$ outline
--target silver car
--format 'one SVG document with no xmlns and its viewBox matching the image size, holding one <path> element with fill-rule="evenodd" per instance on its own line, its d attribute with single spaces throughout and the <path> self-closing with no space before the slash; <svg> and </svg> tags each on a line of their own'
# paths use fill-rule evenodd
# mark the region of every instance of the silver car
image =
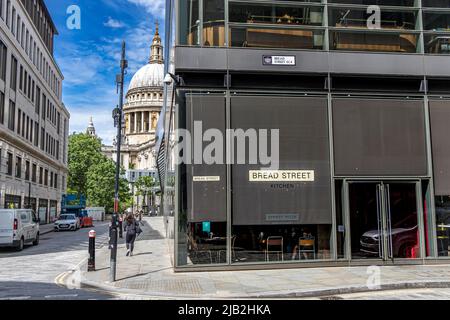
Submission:
<svg viewBox="0 0 450 320">
<path fill-rule="evenodd" d="M 80 229 L 80 221 L 78 217 L 77 218 L 75 214 L 62 214 L 59 218 L 54 224 L 54 230 L 56 231 L 69 230 L 75 231 L 79 229 Z"/>
</svg>

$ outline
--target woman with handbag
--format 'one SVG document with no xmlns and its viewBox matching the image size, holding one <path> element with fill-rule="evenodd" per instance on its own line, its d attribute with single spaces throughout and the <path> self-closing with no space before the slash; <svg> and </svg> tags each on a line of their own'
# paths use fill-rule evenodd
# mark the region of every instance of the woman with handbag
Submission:
<svg viewBox="0 0 450 320">
<path fill-rule="evenodd" d="M 127 216 L 127 217 L 125 222 L 124 231 L 126 231 L 126 245 L 127 251 L 126 256 L 131 256 L 133 255 L 134 243 L 136 239 L 137 235 L 138 235 L 142 232 L 140 228 L 139 223 L 135 218 L 133 214 L 132 213 Z"/>
</svg>

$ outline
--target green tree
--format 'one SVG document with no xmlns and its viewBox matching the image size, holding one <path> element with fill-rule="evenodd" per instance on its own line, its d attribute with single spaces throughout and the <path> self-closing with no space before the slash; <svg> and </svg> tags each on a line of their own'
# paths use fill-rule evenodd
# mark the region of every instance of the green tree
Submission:
<svg viewBox="0 0 450 320">
<path fill-rule="evenodd" d="M 96 206 L 105 207 L 106 212 L 112 212 L 114 208 L 115 179 L 116 165 L 113 160 L 102 156 L 99 161 L 90 167 L 87 173 L 87 197 L 89 205 Z M 119 203 L 125 204 L 129 203 L 131 196 L 127 180 L 123 178 L 120 178 L 119 183 Z M 123 210 L 123 206 L 120 206 Z"/>
<path fill-rule="evenodd" d="M 137 179 L 135 183 L 136 193 L 137 195 L 141 195 L 145 196 L 149 194 L 151 195 L 151 203 L 154 204 L 153 194 L 151 193 L 152 189 L 156 184 L 156 182 L 154 178 L 149 176 L 142 176 Z M 143 199 L 143 206 L 145 203 L 145 199 Z"/>
<path fill-rule="evenodd" d="M 68 190 L 74 193 L 87 195 L 87 174 L 90 168 L 101 160 L 103 156 L 101 152 L 101 140 L 84 133 L 75 133 L 69 136 L 68 153 L 68 167 L 69 171 L 68 180 Z"/>
</svg>

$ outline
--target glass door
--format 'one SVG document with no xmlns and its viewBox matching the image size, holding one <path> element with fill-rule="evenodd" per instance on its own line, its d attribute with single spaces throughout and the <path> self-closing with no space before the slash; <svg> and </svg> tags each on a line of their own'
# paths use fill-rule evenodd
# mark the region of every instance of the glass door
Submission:
<svg viewBox="0 0 450 320">
<path fill-rule="evenodd" d="M 359 259 L 392 260 L 397 258 L 412 259 L 420 257 L 420 248 L 417 191 L 416 182 L 350 182 L 348 188 L 349 204 L 350 240 L 351 259 Z"/>
<path fill-rule="evenodd" d="M 420 258 L 420 232 L 418 214 L 417 191 L 415 183 L 390 183 L 384 185 L 384 197 L 386 202 L 385 211 L 387 232 L 386 235 L 386 240 L 388 248 L 386 259 L 409 259 Z"/>
<path fill-rule="evenodd" d="M 349 202 L 350 234 L 351 259 L 382 259 L 383 255 L 382 241 L 380 239 L 382 238 L 381 215 L 381 198 L 379 192 L 379 183 L 354 182 L 349 183 Z"/>
</svg>

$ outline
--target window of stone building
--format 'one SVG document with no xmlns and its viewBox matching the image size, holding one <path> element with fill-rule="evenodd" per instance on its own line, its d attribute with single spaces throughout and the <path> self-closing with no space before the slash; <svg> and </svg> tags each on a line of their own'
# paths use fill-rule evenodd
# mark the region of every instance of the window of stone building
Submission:
<svg viewBox="0 0 450 320">
<path fill-rule="evenodd" d="M 18 62 L 16 58 L 12 55 L 11 56 L 11 65 L 10 84 L 10 88 L 15 91 L 17 87 L 17 70 Z"/>
<path fill-rule="evenodd" d="M 9 152 L 7 154 L 7 160 L 6 167 L 7 165 L 7 170 L 6 174 L 11 176 L 12 175 L 13 165 L 13 154 Z"/>
<path fill-rule="evenodd" d="M 3 92 L 0 92 L 0 123 L 3 124 L 4 122 L 5 106 L 5 96 Z"/>
<path fill-rule="evenodd" d="M 14 131 L 15 127 L 15 104 L 11 99 L 9 102 L 9 113 L 8 124 L 8 128 L 13 131 Z"/>
<path fill-rule="evenodd" d="M 43 178 L 44 180 L 43 173 L 43 169 L 41 166 L 39 169 L 39 184 L 41 184 L 42 186 L 43 182 Z"/>
<path fill-rule="evenodd" d="M 22 119 L 21 114 L 22 114 L 21 109 L 18 109 L 17 125 L 17 134 L 21 135 L 20 134 L 21 130 L 21 117 Z"/>
<path fill-rule="evenodd" d="M 15 177 L 17 178 L 21 178 L 22 168 L 22 158 L 18 156 L 16 157 L 15 170 Z"/>
<path fill-rule="evenodd" d="M 26 161 L 25 170 L 25 180 L 29 181 L 30 179 L 30 162 L 28 161 Z"/>
<path fill-rule="evenodd" d="M 0 40 L 0 78 L 4 81 L 6 81 L 6 75 L 7 57 L 7 49 L 6 45 L 2 42 Z"/>
<path fill-rule="evenodd" d="M 35 183 L 37 180 L 37 165 L 33 163 L 32 168 L 31 180 Z"/>
</svg>

